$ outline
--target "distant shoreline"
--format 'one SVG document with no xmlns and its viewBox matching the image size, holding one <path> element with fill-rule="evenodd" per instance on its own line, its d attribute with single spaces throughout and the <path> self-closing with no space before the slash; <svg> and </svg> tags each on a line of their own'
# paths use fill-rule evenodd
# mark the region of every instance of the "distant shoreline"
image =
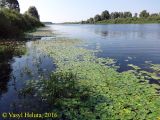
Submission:
<svg viewBox="0 0 160 120">
<path fill-rule="evenodd" d="M 42 23 L 47 25 L 51 24 L 55 24 L 51 22 L 42 22 Z"/>
<path fill-rule="evenodd" d="M 153 24 L 158 23 L 156 24 L 160 23 L 160 17 L 158 16 L 159 17 L 155 17 L 141 18 L 118 18 L 109 20 L 105 20 L 96 22 L 97 25 L 97 23 L 100 24 Z"/>
<path fill-rule="evenodd" d="M 160 24 L 160 16 L 154 16 L 156 17 L 141 18 L 119 18 L 106 20 L 98 21 L 93 23 L 89 23 L 83 22 L 85 23 L 81 22 L 72 22 L 58 23 L 55 24 L 59 24 L 96 24 L 94 25 L 99 24 Z"/>
<path fill-rule="evenodd" d="M 56 23 L 52 25 L 68 25 L 66 24 L 70 25 L 68 24 L 79 25 L 131 25 L 142 24 L 146 25 L 144 24 L 160 24 L 160 23 L 92 23 L 94 24 L 89 23 L 85 24 L 77 23 Z"/>
</svg>

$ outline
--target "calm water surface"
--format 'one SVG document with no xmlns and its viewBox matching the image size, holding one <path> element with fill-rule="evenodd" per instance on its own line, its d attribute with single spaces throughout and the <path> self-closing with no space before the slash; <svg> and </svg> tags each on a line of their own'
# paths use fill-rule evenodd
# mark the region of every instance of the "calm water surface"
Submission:
<svg viewBox="0 0 160 120">
<path fill-rule="evenodd" d="M 132 64 L 140 66 L 144 68 L 145 68 L 145 64 L 144 66 L 145 61 L 152 61 L 152 63 L 160 63 L 160 24 L 129 24 L 127 25 L 121 24 L 119 25 L 53 25 L 52 28 L 53 29 L 63 34 L 63 36 L 80 39 L 84 40 L 89 45 L 88 48 L 94 49 L 99 48 L 103 51 L 96 56 L 101 57 L 109 57 L 117 60 L 117 64 L 121 66 L 119 70 L 121 71 L 126 70 L 128 70 L 127 64 Z"/>
<path fill-rule="evenodd" d="M 86 43 L 86 47 L 90 49 L 99 49 L 103 50 L 96 55 L 99 57 L 109 57 L 117 60 L 117 64 L 120 65 L 119 71 L 122 71 L 130 69 L 126 64 L 132 64 L 140 66 L 146 70 L 145 61 L 152 61 L 152 63 L 160 63 L 160 24 L 134 25 L 73 25 L 69 25 L 51 25 L 50 27 L 56 34 L 57 32 L 57 37 L 66 37 L 80 39 L 84 40 Z M 25 110 L 20 101 L 22 98 L 18 96 L 18 91 L 22 88 L 27 80 L 35 79 L 39 79 L 40 76 L 44 76 L 46 77 L 55 69 L 55 65 L 53 63 L 52 59 L 38 51 L 32 44 L 35 41 L 25 42 L 25 46 L 28 52 L 24 55 L 16 55 L 12 53 L 6 53 L 10 55 L 8 56 L 0 55 L 0 113 L 5 112 L 10 112 L 8 111 L 16 112 L 20 111 L 27 110 L 27 107 Z M 43 40 L 50 39 L 45 37 L 41 39 Z M 29 107 L 28 110 L 33 111 Z M 37 111 L 40 107 L 39 104 Z M 29 99 L 32 100 L 34 99 Z"/>
<path fill-rule="evenodd" d="M 39 105 L 36 100 L 37 106 L 34 102 L 34 99 L 30 98 L 26 99 L 19 95 L 19 91 L 24 87 L 26 81 L 29 80 L 37 80 L 41 78 L 42 76 L 47 78 L 50 74 L 55 68 L 55 66 L 52 59 L 46 55 L 42 53 L 36 48 L 34 47 L 33 42 L 35 41 L 31 41 L 29 42 L 24 43 L 24 48 L 22 49 L 26 49 L 26 53 L 24 55 L 21 53 L 18 54 L 15 50 L 17 48 L 13 48 L 16 46 L 17 47 L 22 47 L 18 44 L 15 44 L 17 45 L 11 47 L 7 47 L 3 54 L 1 52 L 0 57 L 0 114 L 4 112 L 13 112 L 18 113 L 16 112 L 22 111 L 27 112 L 32 111 L 32 107 L 33 108 L 38 111 L 40 111 Z M 25 104 L 26 101 L 28 101 L 29 105 Z M 29 100 L 33 100 L 33 102 L 29 102 Z M 5 45 L 8 46 L 10 45 L 8 44 Z M 0 120 L 1 120 L 1 116 L 0 116 Z M 33 103 L 33 105 L 30 104 Z"/>
</svg>

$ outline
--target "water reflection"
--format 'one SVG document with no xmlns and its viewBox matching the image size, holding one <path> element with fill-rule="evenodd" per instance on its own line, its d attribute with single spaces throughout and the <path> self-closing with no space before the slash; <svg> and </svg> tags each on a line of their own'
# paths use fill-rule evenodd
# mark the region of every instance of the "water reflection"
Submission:
<svg viewBox="0 0 160 120">
<path fill-rule="evenodd" d="M 94 33 L 104 38 L 108 38 L 112 37 L 112 39 L 115 38 L 119 37 L 117 38 L 123 38 L 124 40 L 124 36 L 127 38 L 131 37 L 137 39 L 137 38 L 146 39 L 149 37 L 150 38 L 155 36 L 160 37 L 159 35 L 160 33 L 159 32 L 155 33 L 149 32 L 147 34 L 143 31 L 139 31 L 135 30 L 136 31 L 118 31 L 107 29 L 94 29 Z"/>
<path fill-rule="evenodd" d="M 109 33 L 106 29 L 106 31 L 100 30 L 95 30 L 95 33 L 102 36 L 102 37 L 106 37 L 110 34 Z"/>
<path fill-rule="evenodd" d="M 38 112 L 40 104 L 31 98 L 23 98 L 19 96 L 19 92 L 25 85 L 27 80 L 33 80 L 31 79 L 37 80 L 41 78 L 42 77 L 49 77 L 49 74 L 55 69 L 55 65 L 53 64 L 53 60 L 48 56 L 44 54 L 34 46 L 34 41 L 31 41 L 27 42 L 1 42 L 0 49 L 0 114 L 4 112 L 32 111 L 33 111 L 32 108 L 34 108 L 36 113 L 36 109 Z M 29 103 L 31 104 L 25 104 L 26 101 L 34 101 Z M 35 106 L 35 102 L 37 103 Z"/>
<path fill-rule="evenodd" d="M 25 54 L 26 48 L 24 46 L 24 42 L 17 42 L 11 41 L 3 42 L 5 41 L 0 41 L 0 96 L 8 91 L 8 83 L 10 79 L 12 70 L 11 63 L 13 62 L 13 58 L 14 56 L 18 56 L 20 57 L 21 55 Z"/>
</svg>

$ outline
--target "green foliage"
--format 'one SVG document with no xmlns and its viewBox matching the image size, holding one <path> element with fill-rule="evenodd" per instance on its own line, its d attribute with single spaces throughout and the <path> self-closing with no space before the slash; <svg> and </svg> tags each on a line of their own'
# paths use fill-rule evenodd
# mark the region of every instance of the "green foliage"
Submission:
<svg viewBox="0 0 160 120">
<path fill-rule="evenodd" d="M 27 14 L 28 14 L 33 17 L 35 17 L 38 21 L 40 19 L 39 16 L 38 12 L 35 6 L 30 6 L 27 12 Z"/>
<path fill-rule="evenodd" d="M 106 10 L 102 12 L 101 16 L 101 20 L 106 20 L 110 18 L 110 16 L 109 11 Z"/>
<path fill-rule="evenodd" d="M 142 70 L 138 72 L 140 77 L 141 75 L 142 77 L 142 75 L 149 79 L 160 80 L 160 74 L 159 76 L 160 70 L 160 64 L 155 64 L 147 63 L 146 66 L 147 66 L 152 70 L 150 71 L 146 71 Z"/>
<path fill-rule="evenodd" d="M 138 17 L 138 13 L 135 13 L 134 16 L 136 19 Z"/>
<path fill-rule="evenodd" d="M 83 43 L 78 40 L 71 40 L 63 38 L 61 39 L 46 41 L 34 42 L 35 46 L 54 59 L 57 69 L 54 73 L 52 73 L 49 80 L 32 80 L 28 82 L 26 91 L 33 94 L 33 97 L 36 97 L 44 101 L 51 104 L 53 111 L 58 113 L 58 119 L 90 120 L 94 120 L 98 119 L 105 120 L 109 119 L 110 120 L 127 120 L 132 119 L 143 120 L 145 119 L 150 120 L 159 118 L 160 108 L 160 103 L 159 101 L 160 97 L 156 90 L 160 86 L 152 85 L 148 84 L 145 78 L 137 76 L 131 71 L 122 72 L 122 73 L 117 72 L 114 65 L 115 61 L 111 59 L 105 58 L 98 58 L 94 55 L 96 51 L 90 50 L 83 48 Z M 130 65 L 135 68 L 137 67 Z"/>
<path fill-rule="evenodd" d="M 141 68 L 132 64 L 128 64 L 128 66 L 132 67 L 133 69 L 137 70 L 141 69 Z"/>
<path fill-rule="evenodd" d="M 124 18 L 124 13 L 123 12 L 119 12 L 119 18 Z"/>
<path fill-rule="evenodd" d="M 0 7 L 2 7 L 0 8 L 5 7 L 6 1 L 7 0 L 0 0 Z"/>
<path fill-rule="evenodd" d="M 88 23 L 93 24 L 94 23 L 94 19 L 92 18 L 89 19 L 85 22 Z"/>
<path fill-rule="evenodd" d="M 23 42 L 8 41 L 0 41 L 0 57 L 3 58 L 13 58 L 11 57 L 12 55 L 17 56 L 24 55 L 26 52 L 27 51 L 25 47 Z"/>
<path fill-rule="evenodd" d="M 117 12 L 112 12 L 110 15 L 111 20 L 112 19 L 115 19 L 120 17 L 120 14 Z"/>
<path fill-rule="evenodd" d="M 153 16 L 155 17 L 141 18 L 134 17 L 132 18 L 119 18 L 107 20 L 102 21 L 98 21 L 97 23 L 100 24 L 138 24 L 153 23 L 160 23 L 160 16 Z"/>
<path fill-rule="evenodd" d="M 110 14 L 109 15 L 109 11 L 103 11 L 101 15 L 101 16 L 97 15 L 94 17 L 94 21 L 93 23 L 91 19 L 86 20 L 88 21 L 83 21 L 83 24 L 89 23 L 90 24 L 96 23 L 109 24 L 136 24 L 151 23 L 160 23 L 159 19 L 160 17 L 160 15 L 157 13 L 151 14 L 151 15 L 145 10 L 143 10 L 140 14 L 138 18 L 138 13 L 135 13 L 133 17 L 132 18 L 132 13 L 130 12 L 113 12 Z"/>
<path fill-rule="evenodd" d="M 19 3 L 17 0 L 0 0 L 0 5 L 1 7 L 5 7 L 10 9 L 15 10 L 19 12 L 20 12 L 20 8 Z"/>
<path fill-rule="evenodd" d="M 97 14 L 94 18 L 94 22 L 100 21 L 101 20 L 101 16 Z"/>
<path fill-rule="evenodd" d="M 143 10 L 140 14 L 139 16 L 142 17 L 146 17 L 144 18 L 149 17 L 149 13 L 145 10 Z"/>
<path fill-rule="evenodd" d="M 0 10 L 0 27 L 1 25 L 0 33 L 0 37 L 2 38 L 17 37 L 23 35 L 24 32 L 35 28 L 41 26 L 43 26 L 43 24 L 38 21 L 38 20 L 31 16 L 25 14 L 23 15 L 19 13 L 16 11 L 4 8 Z"/>
<path fill-rule="evenodd" d="M 124 13 L 123 17 L 126 18 L 132 18 L 132 13 L 130 12 L 124 12 Z"/>
<path fill-rule="evenodd" d="M 159 16 L 158 13 L 153 13 L 149 16 L 154 17 Z"/>
</svg>

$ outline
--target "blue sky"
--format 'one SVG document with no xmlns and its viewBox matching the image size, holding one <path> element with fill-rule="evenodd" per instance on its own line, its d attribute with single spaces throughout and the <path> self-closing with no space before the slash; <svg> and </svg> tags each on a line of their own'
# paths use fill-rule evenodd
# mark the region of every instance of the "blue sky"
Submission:
<svg viewBox="0 0 160 120">
<path fill-rule="evenodd" d="M 38 10 L 40 15 L 41 21 L 50 21 L 58 23 L 59 22 L 78 21 L 85 20 L 88 18 L 92 17 L 97 14 L 99 14 L 104 10 L 109 10 L 110 12 L 119 11 L 131 11 L 132 13 L 139 12 L 145 9 L 146 10 L 152 13 L 157 12 L 159 13 L 160 11 L 160 0 L 18 0 L 20 4 L 21 12 L 21 13 L 25 12 L 28 8 L 29 6 L 33 6 L 34 4 Z"/>
</svg>

